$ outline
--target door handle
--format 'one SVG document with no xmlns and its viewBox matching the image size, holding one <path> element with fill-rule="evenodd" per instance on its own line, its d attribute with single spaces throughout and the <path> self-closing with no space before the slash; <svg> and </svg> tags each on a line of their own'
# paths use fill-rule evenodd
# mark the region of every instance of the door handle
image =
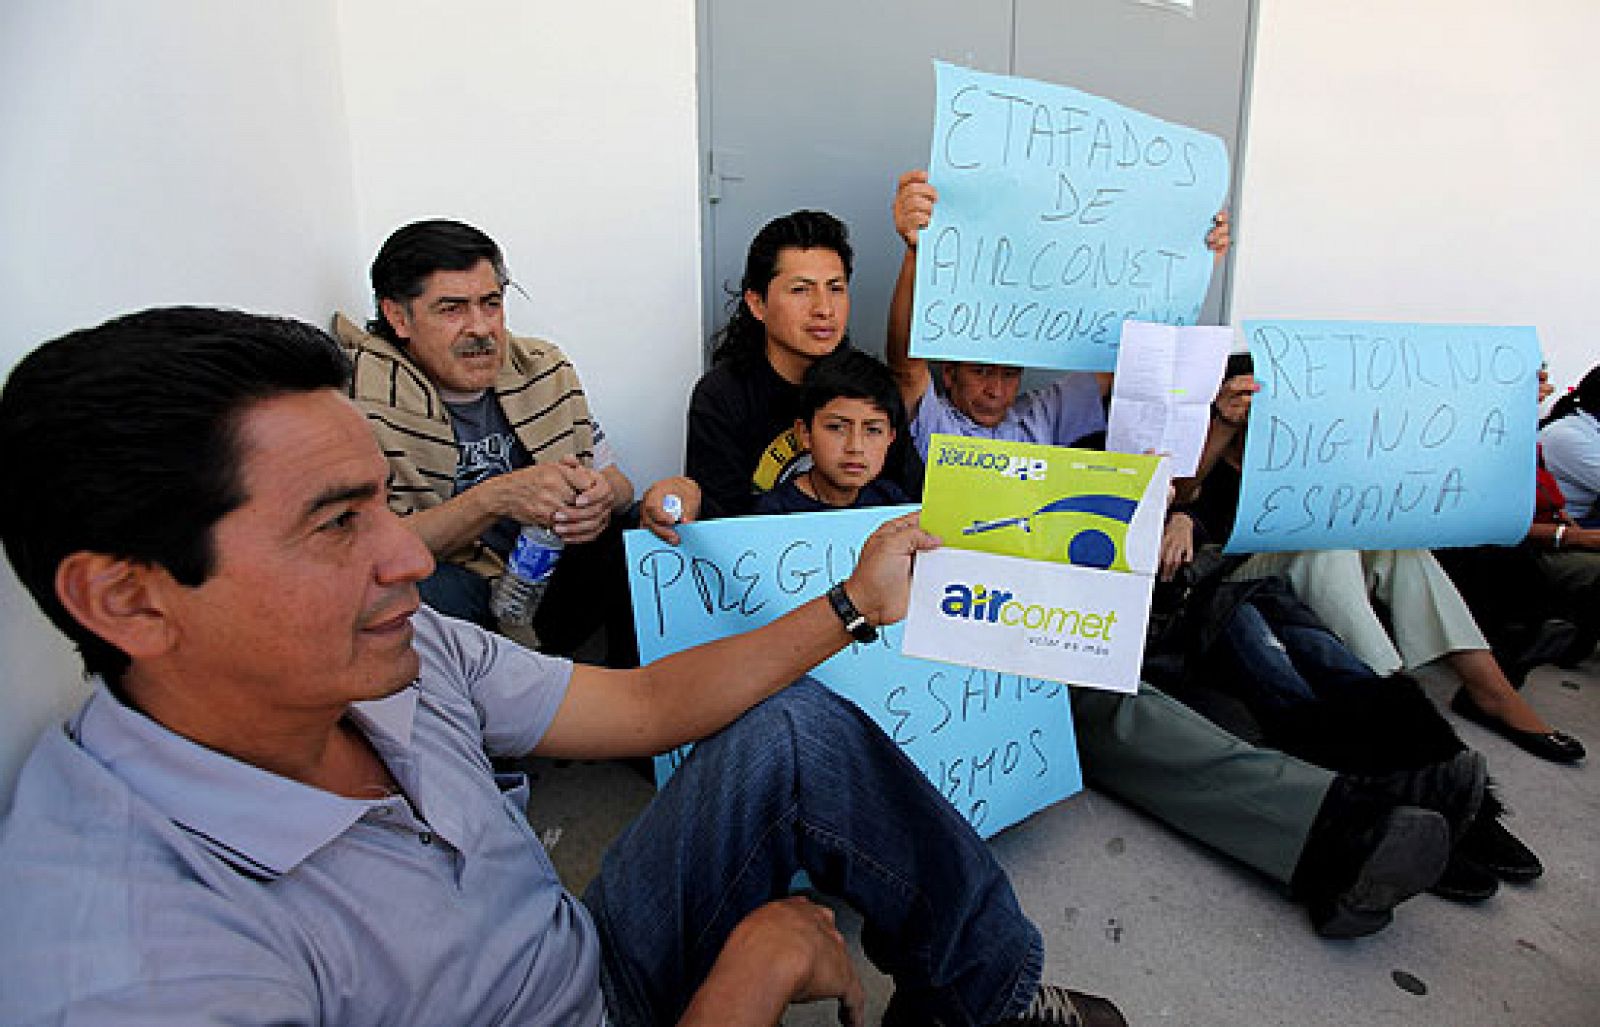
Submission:
<svg viewBox="0 0 1600 1027">
<path fill-rule="evenodd" d="M 706 193 L 708 203 L 716 203 L 722 201 L 724 183 L 742 181 L 745 177 L 742 168 L 741 155 L 738 151 L 717 147 L 708 150 Z"/>
</svg>

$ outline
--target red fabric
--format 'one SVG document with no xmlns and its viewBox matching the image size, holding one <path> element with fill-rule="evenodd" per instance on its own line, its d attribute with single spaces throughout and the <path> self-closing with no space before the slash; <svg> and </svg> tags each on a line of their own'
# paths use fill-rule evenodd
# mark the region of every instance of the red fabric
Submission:
<svg viewBox="0 0 1600 1027">
<path fill-rule="evenodd" d="M 1565 498 L 1556 480 L 1544 466 L 1541 448 L 1536 467 L 1536 504 L 1534 516 L 1534 523 L 1554 523 L 1565 519 Z"/>
</svg>

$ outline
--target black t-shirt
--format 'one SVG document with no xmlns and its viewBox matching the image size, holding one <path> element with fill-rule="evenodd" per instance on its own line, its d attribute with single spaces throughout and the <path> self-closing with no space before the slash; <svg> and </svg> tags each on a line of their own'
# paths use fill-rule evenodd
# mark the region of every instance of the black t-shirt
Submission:
<svg viewBox="0 0 1600 1027">
<path fill-rule="evenodd" d="M 780 514 L 813 512 L 843 509 L 852 509 L 903 504 L 910 501 L 903 490 L 893 482 L 881 477 L 869 483 L 861 489 L 855 502 L 846 507 L 835 507 L 808 496 L 799 489 L 797 480 L 792 478 L 757 499 L 752 512 L 759 514 Z"/>
<path fill-rule="evenodd" d="M 716 364 L 702 376 L 692 393 L 688 416 L 685 473 L 702 488 L 703 514 L 721 516 L 749 513 L 759 492 L 766 492 L 810 464 L 809 459 L 793 431 L 800 400 L 800 389 L 779 376 L 764 357 L 737 357 Z"/>
<path fill-rule="evenodd" d="M 793 430 L 801 399 L 801 387 L 785 381 L 762 355 L 739 355 L 716 364 L 699 379 L 692 393 L 688 416 L 685 473 L 702 488 L 702 517 L 729 516 L 752 512 L 756 498 L 809 467 L 810 459 Z M 884 476 L 897 482 L 908 495 L 921 495 L 922 464 L 904 431 L 887 456 Z"/>
</svg>

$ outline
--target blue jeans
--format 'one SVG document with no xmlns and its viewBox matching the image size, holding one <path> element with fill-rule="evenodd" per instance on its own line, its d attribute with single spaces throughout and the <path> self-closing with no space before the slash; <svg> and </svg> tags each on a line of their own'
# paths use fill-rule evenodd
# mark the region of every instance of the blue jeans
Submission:
<svg viewBox="0 0 1600 1027">
<path fill-rule="evenodd" d="M 1361 661 L 1330 631 L 1301 625 L 1283 625 L 1275 630 L 1255 606 L 1248 602 L 1239 604 L 1223 631 L 1234 681 L 1248 704 L 1275 711 L 1327 697 L 1345 682 L 1366 682 L 1373 679 L 1375 673 Z"/>
<path fill-rule="evenodd" d="M 583 896 L 602 937 L 602 980 L 609 1017 L 618 1026 L 675 1022 L 707 974 L 733 928 L 756 907 L 785 895 L 796 872 L 804 869 L 818 890 L 846 899 L 863 917 L 862 945 L 873 963 L 896 980 L 897 1001 L 955 1024 L 984 1024 L 1019 1013 L 1031 1000 L 1042 970 L 1042 942 L 985 843 L 880 729 L 855 706 L 805 677 L 702 743 L 605 855 L 599 875 Z"/>
<path fill-rule="evenodd" d="M 605 630 L 606 651 L 602 662 L 611 667 L 637 667 L 637 651 L 628 592 L 622 520 L 615 517 L 604 533 L 591 542 L 566 547 L 532 624 L 542 652 L 569 656 L 600 628 Z M 418 584 L 422 600 L 438 612 L 477 624 L 491 632 L 499 629 L 490 608 L 492 582 L 460 565 L 441 561 L 433 574 Z"/>
</svg>

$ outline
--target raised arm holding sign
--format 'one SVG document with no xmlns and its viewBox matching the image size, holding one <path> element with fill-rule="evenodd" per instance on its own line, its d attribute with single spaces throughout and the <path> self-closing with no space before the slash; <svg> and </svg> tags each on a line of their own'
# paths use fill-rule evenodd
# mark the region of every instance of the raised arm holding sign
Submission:
<svg viewBox="0 0 1600 1027">
<path fill-rule="evenodd" d="M 1002 364 L 1108 371 L 1114 368 L 1120 323 L 1127 317 L 1173 324 L 1195 324 L 1210 280 L 1211 263 L 1201 241 L 1227 190 L 1228 158 L 1222 140 L 1067 87 L 940 64 L 928 180 L 942 195 L 919 248 L 911 351 L 920 357 Z"/>
<path fill-rule="evenodd" d="M 893 220 L 907 250 L 891 298 L 886 338 L 886 360 L 896 380 L 910 420 L 910 434 L 919 453 L 926 459 L 930 436 L 940 432 L 1068 446 L 1106 429 L 1106 418 L 1102 398 L 1105 374 L 1067 372 L 1053 381 L 1025 392 L 1021 391 L 1022 369 L 1002 362 L 948 361 L 941 365 L 938 389 L 927 360 L 911 353 L 912 319 L 920 244 L 939 195 L 922 170 L 902 174 L 893 200 Z M 1231 244 L 1231 223 L 1227 211 L 1217 211 L 1203 240 L 1215 263 L 1223 259 Z"/>
</svg>

